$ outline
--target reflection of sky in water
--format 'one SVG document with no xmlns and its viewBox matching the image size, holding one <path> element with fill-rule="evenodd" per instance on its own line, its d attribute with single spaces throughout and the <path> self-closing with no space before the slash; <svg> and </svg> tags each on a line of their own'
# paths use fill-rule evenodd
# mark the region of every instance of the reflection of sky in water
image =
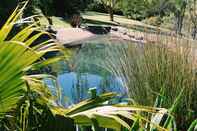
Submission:
<svg viewBox="0 0 197 131">
<path fill-rule="evenodd" d="M 66 96 L 71 99 L 75 99 L 73 98 L 78 96 L 74 96 L 77 95 L 75 90 L 73 89 L 79 84 L 81 85 L 78 85 L 82 88 L 86 88 L 84 89 L 86 94 L 88 93 L 88 89 L 94 87 L 98 87 L 99 85 L 100 80 L 101 78 L 99 76 L 95 75 L 88 74 L 80 76 L 80 79 L 77 78 L 77 73 L 72 72 L 70 73 L 65 73 L 58 76 L 58 81 L 60 84 L 62 88 L 63 86 L 62 94 L 63 92 L 63 96 Z M 85 85 L 88 87 L 83 87 L 83 85 Z"/>
<path fill-rule="evenodd" d="M 63 98 L 65 97 L 69 98 L 67 100 L 67 102 L 75 103 L 85 99 L 86 98 L 88 98 L 88 89 L 91 88 L 96 87 L 99 94 L 101 93 L 114 91 L 115 92 L 119 93 L 124 92 L 122 87 L 119 81 L 115 78 L 104 78 L 98 75 L 91 74 L 85 73 L 79 74 L 72 72 L 70 73 L 66 73 L 59 75 L 57 79 L 59 83 L 62 88 L 62 94 Z"/>
<path fill-rule="evenodd" d="M 67 106 L 71 104 L 79 102 L 89 97 L 88 89 L 89 90 L 91 88 L 96 87 L 97 89 L 98 94 L 109 92 L 117 92 L 117 94 L 124 95 L 125 95 L 126 92 L 122 86 L 120 81 L 118 79 L 111 76 L 110 76 L 107 78 L 97 75 L 94 74 L 82 73 L 81 74 L 73 72 L 69 72 L 71 73 L 65 73 L 58 75 L 57 80 L 61 88 L 62 98 L 61 97 L 63 105 Z M 56 93 L 56 89 L 54 88 L 54 84 L 50 79 L 46 80 L 45 81 L 50 88 L 55 95 Z"/>
</svg>

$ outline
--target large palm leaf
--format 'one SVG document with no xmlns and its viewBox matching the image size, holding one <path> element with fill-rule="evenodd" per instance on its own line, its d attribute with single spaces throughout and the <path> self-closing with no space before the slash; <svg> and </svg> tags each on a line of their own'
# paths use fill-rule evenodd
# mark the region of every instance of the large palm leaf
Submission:
<svg viewBox="0 0 197 131">
<path fill-rule="evenodd" d="M 133 127 L 136 122 L 138 122 L 138 129 L 143 129 L 145 128 L 144 123 L 148 123 L 156 127 L 156 129 L 157 129 L 161 131 L 166 131 L 167 129 L 162 128 L 158 123 L 152 122 L 147 119 L 149 118 L 146 118 L 141 115 L 140 114 L 144 112 L 153 114 L 157 112 L 158 110 L 162 110 L 163 109 L 149 108 L 145 107 L 125 106 L 102 106 L 81 112 L 71 115 L 69 116 L 74 120 L 76 124 L 88 126 L 92 126 L 95 128 L 101 127 L 114 129 L 118 131 L 122 129 L 122 127 L 123 127 L 129 130 L 132 130 Z"/>
<path fill-rule="evenodd" d="M 156 129 L 160 131 L 167 131 L 163 127 L 159 125 L 158 121 L 163 118 L 163 117 L 165 113 L 160 112 L 163 111 L 167 111 L 166 109 L 160 108 L 149 107 L 141 106 L 118 105 L 110 105 L 102 104 L 105 102 L 109 100 L 110 100 L 116 96 L 116 94 L 112 93 L 106 93 L 91 99 L 86 100 L 75 105 L 74 106 L 67 109 L 63 108 L 57 107 L 52 106 L 51 109 L 54 115 L 60 115 L 65 117 L 66 120 L 69 117 L 73 119 L 75 124 L 77 124 L 83 126 L 93 126 L 95 131 L 99 131 L 100 127 L 107 128 L 116 129 L 114 130 L 120 131 L 123 127 L 128 130 L 134 130 L 134 127 L 136 130 L 145 129 L 146 124 L 150 125 Z M 150 118 L 142 116 L 143 113 L 147 113 L 156 117 L 154 121 L 151 121 Z"/>
<path fill-rule="evenodd" d="M 0 112 L 6 112 L 13 107 L 17 103 L 18 99 L 22 96 L 23 92 L 22 92 L 25 88 L 25 82 L 22 78 L 24 75 L 23 69 L 25 68 L 37 60 L 41 55 L 38 53 L 36 53 L 21 43 L 13 42 L 1 42 L 0 45 L 0 58 L 1 62 L 0 67 L 0 102 Z"/>
<path fill-rule="evenodd" d="M 16 9 L 10 17 L 5 24 L 0 30 L 0 85 L 0 116 L 6 112 L 10 111 L 12 109 L 16 106 L 19 99 L 24 96 L 24 92 L 26 89 L 26 82 L 23 78 L 25 77 L 25 71 L 27 71 L 32 64 L 41 59 L 41 58 L 46 52 L 53 51 L 57 50 L 58 48 L 54 42 L 50 40 L 39 44 L 36 46 L 30 48 L 30 45 L 38 38 L 42 35 L 46 33 L 47 32 L 37 32 L 39 33 L 33 35 L 31 34 L 35 31 L 39 31 L 39 28 L 35 25 L 37 24 L 33 23 L 23 29 L 10 38 L 10 33 L 13 29 L 13 28 L 18 22 L 21 17 L 22 12 L 24 9 L 27 3 L 21 3 Z M 25 19 L 20 21 L 22 24 Z"/>
</svg>

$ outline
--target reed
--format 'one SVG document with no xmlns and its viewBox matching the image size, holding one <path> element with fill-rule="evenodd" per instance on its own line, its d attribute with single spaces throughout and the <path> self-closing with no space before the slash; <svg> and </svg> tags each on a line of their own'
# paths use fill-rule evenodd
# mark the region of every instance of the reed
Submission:
<svg viewBox="0 0 197 131">
<path fill-rule="evenodd" d="M 114 45 L 110 45 L 109 48 L 107 59 L 108 60 L 105 64 L 106 68 L 118 77 L 121 77 L 125 88 L 128 90 L 128 95 L 136 105 L 154 106 L 153 105 L 169 109 L 171 109 L 177 120 L 177 122 L 180 126 L 179 127 L 183 127 L 189 122 L 196 117 L 194 114 L 197 110 L 197 105 L 196 101 L 197 91 L 196 84 L 197 80 L 196 71 L 196 49 L 193 41 L 181 38 L 170 36 L 163 36 L 157 35 L 155 39 L 147 41 L 143 43 L 136 43 Z M 156 105 L 156 99 L 160 96 L 160 103 Z"/>
</svg>

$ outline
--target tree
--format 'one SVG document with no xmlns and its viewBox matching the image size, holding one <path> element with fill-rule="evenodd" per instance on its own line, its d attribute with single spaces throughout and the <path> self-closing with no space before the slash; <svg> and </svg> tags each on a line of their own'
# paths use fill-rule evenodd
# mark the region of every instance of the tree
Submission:
<svg viewBox="0 0 197 131">
<path fill-rule="evenodd" d="M 69 16 L 66 14 L 70 14 L 70 13 L 73 9 L 74 12 L 72 5 L 73 0 L 72 1 L 68 0 L 54 0 L 55 15 L 60 17 L 64 17 Z M 70 12 L 69 11 L 70 9 Z"/>
<path fill-rule="evenodd" d="M 123 3 L 122 1 L 120 8 L 121 6 L 121 9 L 126 17 L 134 19 L 140 20 L 145 18 L 146 10 L 145 12 L 146 8 L 144 0 L 123 0 Z"/>
<path fill-rule="evenodd" d="M 189 12 L 190 10 L 190 16 L 192 24 L 193 28 L 192 26 L 192 31 L 191 35 L 193 39 L 196 39 L 197 29 L 197 9 L 196 5 L 197 7 L 196 3 L 197 5 L 197 0 L 192 0 L 191 2 L 191 6 Z"/>
<path fill-rule="evenodd" d="M 117 5 L 121 0 L 100 0 L 100 1 L 105 7 L 108 11 L 110 16 L 110 21 L 114 21 L 114 10 Z"/>
<path fill-rule="evenodd" d="M 169 9 L 171 5 L 170 4 L 172 3 L 168 2 L 171 0 L 123 0 L 123 2 L 121 2 L 121 7 L 120 5 L 122 12 L 123 10 L 124 15 L 125 15 L 130 18 L 140 20 L 144 19 L 148 17 L 155 16 L 163 17 L 164 16 L 168 13 L 169 13 Z"/>
<path fill-rule="evenodd" d="M 174 13 L 175 19 L 175 31 L 177 34 L 181 34 L 183 25 L 183 22 L 185 14 L 186 9 L 188 2 L 188 0 L 172 0 L 173 7 L 172 8 L 172 12 Z"/>
<path fill-rule="evenodd" d="M 53 0 L 53 5 L 55 9 L 55 16 L 66 17 L 71 17 L 75 14 L 79 14 L 81 10 L 83 10 L 94 0 L 71 0 L 73 1 L 69 0 Z"/>
<path fill-rule="evenodd" d="M 146 10 L 145 8 L 146 12 L 146 17 L 154 16 L 158 16 L 162 17 L 166 15 L 169 11 L 170 5 L 170 3 L 171 5 L 170 0 L 145 0 L 144 4 L 145 3 Z"/>
<path fill-rule="evenodd" d="M 53 16 L 55 13 L 54 4 L 53 6 L 54 2 L 53 0 L 37 0 L 37 5 L 41 10 L 43 14 L 46 18 L 48 21 L 49 25 L 53 25 L 53 22 L 51 16 Z"/>
</svg>

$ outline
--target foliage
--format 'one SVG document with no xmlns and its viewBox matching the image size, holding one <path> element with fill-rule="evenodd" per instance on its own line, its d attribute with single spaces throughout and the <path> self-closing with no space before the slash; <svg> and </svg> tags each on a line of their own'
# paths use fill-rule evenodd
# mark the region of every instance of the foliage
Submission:
<svg viewBox="0 0 197 131">
<path fill-rule="evenodd" d="M 108 12 L 110 16 L 110 21 L 114 21 L 114 11 L 116 7 L 117 9 L 117 6 L 123 1 L 119 0 L 96 0 L 96 2 L 101 3 Z"/>
<path fill-rule="evenodd" d="M 85 9 L 88 5 L 89 4 L 93 1 L 91 0 L 71 0 L 73 1 L 67 0 L 53 0 L 54 5 L 53 3 L 53 5 L 55 9 L 55 16 L 65 17 L 67 18 L 68 16 L 68 18 L 75 14 L 79 14 L 79 12 L 85 10 Z"/>
<path fill-rule="evenodd" d="M 2 26 L 7 19 L 11 14 L 14 9 L 17 5 L 17 0 L 3 0 L 2 2 L 1 0 L 0 9 L 0 18 L 1 18 L 0 22 L 0 26 Z"/>
<path fill-rule="evenodd" d="M 191 35 L 194 40 L 196 39 L 197 29 L 197 20 L 196 22 L 197 14 L 197 6 L 196 8 L 197 1 L 196 0 L 192 0 L 192 1 L 189 6 L 190 6 L 189 12 L 192 25 L 192 31 Z"/>
<path fill-rule="evenodd" d="M 99 96 L 94 96 L 96 95 L 92 94 L 92 98 L 79 103 L 67 109 L 65 109 L 57 107 L 52 108 L 52 112 L 57 115 L 57 114 L 60 115 L 64 116 L 65 115 L 73 119 L 75 124 L 77 124 L 83 127 L 86 126 L 92 126 L 94 131 L 98 131 L 102 128 L 100 127 L 118 130 L 131 130 L 135 128 L 137 129 L 135 130 L 142 129 L 146 129 L 145 125 L 147 124 L 159 130 L 165 130 L 163 131 L 167 130 L 163 128 L 158 124 L 155 123 L 164 117 L 162 116 L 164 115 L 161 111 L 167 110 L 165 109 L 159 108 L 155 108 L 140 106 L 117 105 L 111 105 L 102 103 L 108 101 L 110 101 L 117 94 L 111 93 L 107 93 Z M 154 114 L 160 114 L 160 118 L 156 121 L 154 121 L 148 120 L 151 118 L 142 117 L 144 116 L 140 115 L 144 113 L 146 113 L 153 116 L 158 117 Z"/>
<path fill-rule="evenodd" d="M 145 18 L 145 4 L 144 0 L 124 0 L 123 4 L 122 2 L 121 8 L 125 16 L 129 18 L 140 20 Z"/>
<path fill-rule="evenodd" d="M 169 10 L 171 6 L 169 0 L 123 0 L 122 5 L 121 3 L 121 8 L 125 16 L 129 17 L 130 18 L 140 20 L 150 17 L 154 16 L 158 16 L 162 17 L 168 14 Z"/>
<path fill-rule="evenodd" d="M 188 2 L 188 0 L 173 0 L 172 2 L 174 6 L 173 5 L 172 11 L 176 19 L 175 24 L 175 29 L 176 33 L 181 34 L 183 25 L 183 21 L 185 14 Z"/>
<path fill-rule="evenodd" d="M 93 1 L 95 2 L 90 3 L 87 8 L 87 10 L 92 11 L 94 11 L 102 13 L 108 13 L 108 12 L 105 8 L 103 4 L 98 1 Z"/>
<path fill-rule="evenodd" d="M 103 128 L 105 128 L 123 131 L 134 130 L 151 130 L 149 131 L 158 130 L 163 131 L 172 130 L 176 130 L 175 120 L 173 116 L 169 113 L 170 109 L 169 111 L 163 108 L 150 107 L 135 105 L 130 105 L 124 104 L 126 105 L 119 104 L 115 105 L 105 104 L 102 102 L 107 101 L 111 101 L 109 100 L 115 96 L 115 94 L 113 93 L 108 93 L 99 96 L 95 96 L 93 93 L 91 99 L 87 100 L 75 105 L 74 106 L 67 109 L 62 109 L 57 107 L 52 109 L 55 114 L 64 115 L 65 115 L 73 119 L 75 124 L 79 125 L 83 128 L 88 126 L 92 126 L 93 131 L 99 131 Z M 189 129 L 194 129 L 196 125 L 196 121 L 193 121 Z M 161 102 L 158 98 L 155 104 L 160 101 Z"/>
<path fill-rule="evenodd" d="M 36 2 L 38 7 L 41 9 L 42 13 L 46 16 L 52 16 L 56 13 L 55 12 L 53 4 L 53 0 L 46 0 L 48 1 L 44 0 L 39 0 Z"/>
<path fill-rule="evenodd" d="M 8 129 L 15 130 L 15 127 L 20 127 L 22 130 L 26 130 L 29 125 L 27 122 L 30 117 L 29 116 L 30 114 L 26 111 L 32 106 L 32 102 L 30 102 L 29 97 L 29 89 L 33 92 L 37 92 L 41 97 L 43 101 L 48 99 L 50 95 L 42 95 L 47 93 L 47 88 L 43 88 L 43 86 L 39 86 L 38 79 L 37 82 L 37 86 L 33 86 L 31 81 L 31 87 L 29 87 L 30 81 L 30 76 L 27 75 L 33 65 L 37 62 L 41 63 L 45 61 L 42 57 L 46 52 L 55 51 L 59 50 L 59 48 L 52 40 L 43 42 L 36 45 L 33 44 L 35 40 L 44 34 L 48 34 L 45 32 L 39 32 L 32 35 L 32 32 L 39 31 L 39 27 L 36 26 L 36 23 L 32 23 L 21 30 L 14 35 L 10 35 L 10 34 L 14 27 L 18 24 L 26 23 L 26 19 L 28 20 L 28 18 L 24 19 L 20 20 L 22 12 L 23 12 L 25 7 L 27 3 L 21 3 L 15 10 L 13 14 L 9 18 L 0 31 L 0 50 L 1 68 L 0 70 L 1 74 L 0 81 L 1 79 L 0 86 L 1 95 L 0 102 L 1 100 L 0 107 L 0 116 L 1 130 Z M 18 117 L 17 113 L 21 114 L 18 121 L 17 121 Z M 19 125 L 17 126 L 17 122 Z"/>
<path fill-rule="evenodd" d="M 193 131 L 194 130 L 195 131 L 197 128 L 197 120 L 194 120 L 190 126 L 188 130 L 189 131 Z"/>
<path fill-rule="evenodd" d="M 192 52 L 189 41 L 181 39 L 177 39 L 161 37 L 157 36 L 158 38 L 151 42 L 151 41 L 141 46 L 131 44 L 128 46 L 124 46 L 122 45 L 115 48 L 109 48 L 108 61 L 105 65 L 112 73 L 119 77 L 123 78 L 123 83 L 127 89 L 129 97 L 136 103 L 140 105 L 145 105 L 149 106 L 154 105 L 156 97 L 160 96 L 162 101 L 158 107 L 163 107 L 169 109 L 175 104 L 175 110 L 173 106 L 173 112 L 170 112 L 175 114 L 175 117 L 179 124 L 177 126 L 180 128 L 185 127 L 182 125 L 187 125 L 187 128 L 189 123 L 186 123 L 197 117 L 193 114 L 195 114 L 197 107 L 195 100 L 196 90 L 196 73 L 195 68 L 196 60 L 195 56 L 191 55 L 195 52 Z M 183 95 L 179 96 L 180 92 Z M 189 115 L 191 113 L 194 115 Z"/>
</svg>

